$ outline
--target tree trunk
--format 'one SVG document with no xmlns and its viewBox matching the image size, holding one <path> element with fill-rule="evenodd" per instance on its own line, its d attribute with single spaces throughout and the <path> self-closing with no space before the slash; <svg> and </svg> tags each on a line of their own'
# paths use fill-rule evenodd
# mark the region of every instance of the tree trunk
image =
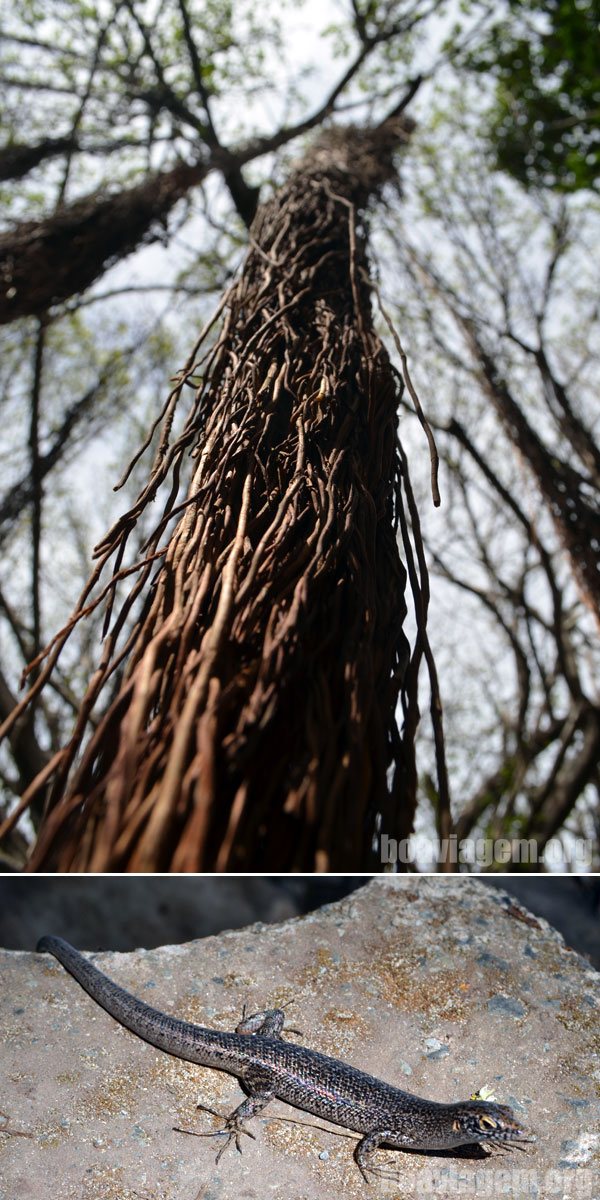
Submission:
<svg viewBox="0 0 600 1200">
<path fill-rule="evenodd" d="M 174 483 L 167 508 L 148 549 L 152 552 L 174 508 L 182 452 L 191 452 L 196 464 L 189 490 L 150 586 L 130 589 L 106 644 L 102 665 L 90 686 L 73 739 L 58 757 L 44 823 L 29 869 L 117 871 L 358 870 L 371 866 L 378 822 L 397 837 L 409 836 L 415 809 L 415 777 L 412 746 L 402 742 L 397 711 L 409 655 L 404 631 L 406 575 L 397 545 L 401 500 L 397 413 L 401 384 L 372 322 L 364 208 L 394 171 L 393 153 L 408 134 L 402 120 L 390 120 L 373 130 L 332 130 L 318 143 L 281 190 L 257 211 L 244 271 L 227 296 L 221 333 L 185 375 L 205 373 L 182 434 L 169 450 L 163 441 L 154 474 L 139 503 L 104 542 L 121 565 L 124 541 L 170 467 Z M 114 697 L 75 765 L 91 707 L 110 678 Z M 144 600 L 125 650 L 116 651 L 116 635 L 140 593 Z M 127 663 L 115 695 L 114 670 L 122 661 Z"/>
<path fill-rule="evenodd" d="M 574 466 L 550 454 L 530 424 L 477 336 L 473 323 L 462 317 L 461 323 L 466 333 L 477 363 L 482 384 L 514 446 L 532 470 L 549 509 L 558 535 L 570 559 L 581 596 L 592 612 L 600 627 L 600 513 L 586 498 L 593 492 L 593 481 L 585 479 Z"/>
</svg>

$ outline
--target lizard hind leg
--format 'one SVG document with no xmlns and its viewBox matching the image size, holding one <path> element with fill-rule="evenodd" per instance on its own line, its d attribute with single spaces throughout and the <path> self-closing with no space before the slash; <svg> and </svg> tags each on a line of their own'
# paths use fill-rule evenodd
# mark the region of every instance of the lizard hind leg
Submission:
<svg viewBox="0 0 600 1200">
<path fill-rule="evenodd" d="M 261 1069 L 251 1068 L 242 1075 L 240 1081 L 248 1094 L 246 1099 L 226 1118 L 223 1128 L 199 1136 L 213 1137 L 226 1135 L 227 1139 L 217 1153 L 216 1162 L 217 1164 L 226 1150 L 233 1141 L 238 1152 L 242 1154 L 241 1135 L 245 1134 L 253 1139 L 255 1135 L 245 1127 L 245 1122 L 258 1115 L 274 1097 L 274 1078 L 271 1072 Z M 197 1107 L 216 1115 L 221 1116 L 205 1106 L 198 1103 Z"/>
<path fill-rule="evenodd" d="M 196 1106 L 197 1110 L 207 1112 L 223 1120 L 224 1124 L 222 1128 L 206 1132 L 193 1131 L 195 1136 L 203 1138 L 221 1137 L 225 1135 L 227 1139 L 216 1155 L 216 1163 L 219 1162 L 224 1152 L 234 1139 L 237 1151 L 241 1153 L 240 1135 L 244 1133 L 254 1139 L 255 1135 L 251 1131 L 244 1128 L 238 1123 L 238 1119 L 242 1105 L 228 1116 L 217 1111 L 208 1106 L 198 1102 Z"/>
</svg>

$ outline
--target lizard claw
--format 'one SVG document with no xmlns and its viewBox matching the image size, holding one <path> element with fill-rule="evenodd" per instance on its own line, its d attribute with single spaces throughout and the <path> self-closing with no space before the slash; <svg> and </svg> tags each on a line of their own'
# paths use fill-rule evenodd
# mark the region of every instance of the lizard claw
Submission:
<svg viewBox="0 0 600 1200">
<path fill-rule="evenodd" d="M 205 1135 L 203 1136 L 220 1136 L 227 1135 L 227 1139 L 217 1154 L 215 1162 L 218 1164 L 225 1151 L 234 1140 L 236 1149 L 241 1155 L 242 1149 L 240 1135 L 245 1134 L 255 1140 L 255 1136 L 251 1131 L 246 1129 L 242 1126 L 227 1122 L 224 1128 Z"/>
</svg>

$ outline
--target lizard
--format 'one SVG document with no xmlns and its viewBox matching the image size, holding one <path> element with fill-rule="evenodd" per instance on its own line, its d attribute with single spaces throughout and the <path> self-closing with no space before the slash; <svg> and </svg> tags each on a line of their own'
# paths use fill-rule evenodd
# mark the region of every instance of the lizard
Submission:
<svg viewBox="0 0 600 1200">
<path fill-rule="evenodd" d="M 398 1177 L 373 1163 L 372 1154 L 380 1147 L 412 1151 L 447 1150 L 473 1144 L 509 1148 L 520 1143 L 535 1141 L 507 1105 L 480 1100 L 446 1103 L 426 1099 L 400 1089 L 349 1064 L 302 1045 L 285 1041 L 281 1035 L 286 1017 L 282 1009 L 270 1009 L 243 1018 L 234 1032 L 218 1031 L 182 1020 L 154 1009 L 115 983 L 65 940 L 54 936 L 41 937 L 36 952 L 53 954 L 97 1004 L 106 1010 L 116 1021 L 147 1042 L 175 1057 L 237 1076 L 247 1097 L 226 1119 L 223 1128 L 205 1136 L 228 1135 L 217 1156 L 217 1163 L 232 1140 L 241 1153 L 240 1134 L 253 1136 L 244 1123 L 261 1113 L 274 1097 L 302 1110 L 362 1135 L 355 1148 L 353 1158 L 367 1183 L 370 1174 L 391 1178 Z"/>
</svg>

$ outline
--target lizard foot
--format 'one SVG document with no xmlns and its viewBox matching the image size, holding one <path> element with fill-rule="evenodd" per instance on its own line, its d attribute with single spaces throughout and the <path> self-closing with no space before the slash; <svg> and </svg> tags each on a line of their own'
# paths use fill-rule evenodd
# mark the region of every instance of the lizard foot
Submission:
<svg viewBox="0 0 600 1200">
<path fill-rule="evenodd" d="M 241 1139 L 241 1134 L 245 1134 L 255 1141 L 255 1135 L 239 1123 L 235 1113 L 229 1117 L 201 1103 L 197 1103 L 196 1108 L 209 1113 L 224 1121 L 224 1127 L 218 1130 L 203 1132 L 195 1132 L 195 1136 L 202 1137 L 213 1137 L 226 1136 L 227 1140 L 218 1152 L 215 1160 L 217 1164 L 228 1147 L 234 1140 L 238 1152 L 242 1154 Z"/>
</svg>

